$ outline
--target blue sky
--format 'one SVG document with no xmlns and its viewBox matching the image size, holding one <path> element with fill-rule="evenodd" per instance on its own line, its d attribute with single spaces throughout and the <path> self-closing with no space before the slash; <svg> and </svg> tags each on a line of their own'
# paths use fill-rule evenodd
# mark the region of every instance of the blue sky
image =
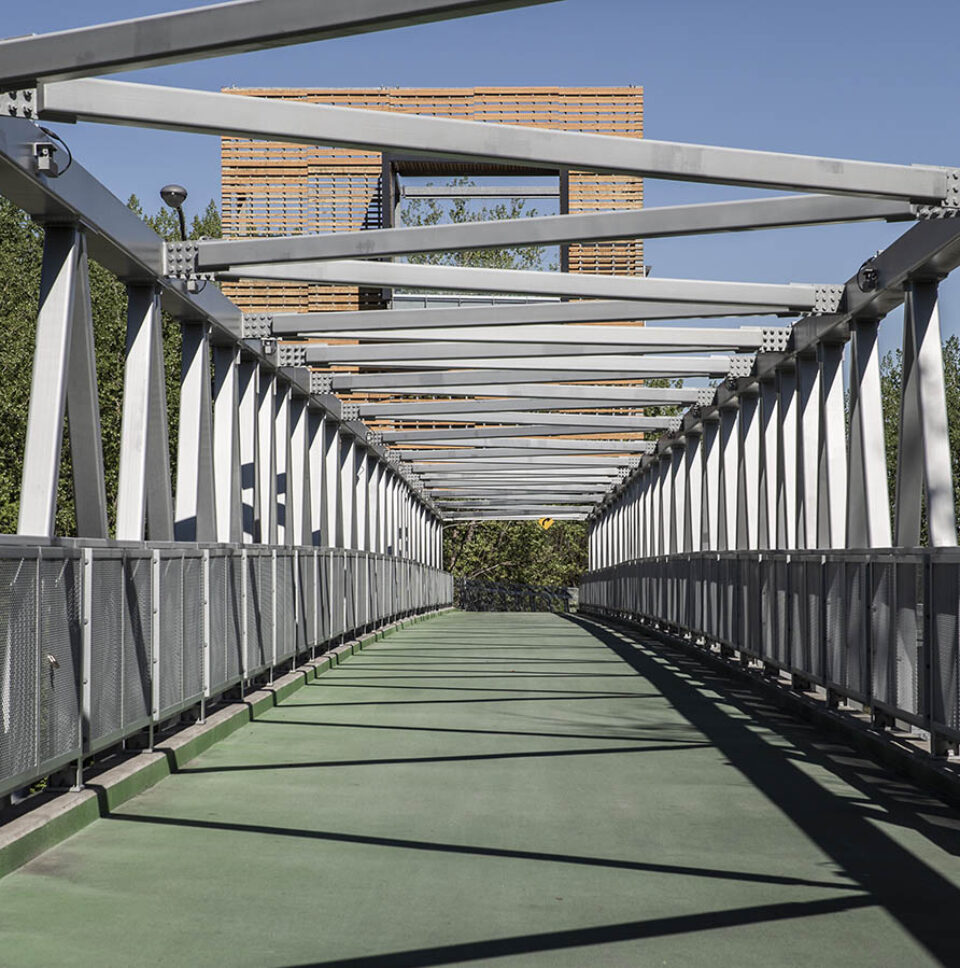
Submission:
<svg viewBox="0 0 960 968">
<path fill-rule="evenodd" d="M 908 7 L 890 0 L 809 0 L 804 4 L 754 0 L 642 2 L 638 0 L 563 0 L 525 9 L 115 76 L 125 79 L 212 90 L 227 86 L 456 86 L 480 84 L 641 85 L 645 91 L 645 133 L 651 138 L 894 162 L 960 166 L 960 62 L 940 40 L 954 18 L 956 0 L 913 0 Z M 870 224 L 649 242 L 646 256 L 657 276 L 757 281 L 840 282 L 852 275 L 861 262 L 900 234 L 905 227 Z M 216 138 L 90 125 L 60 126 L 78 158 L 121 198 L 137 193 L 148 210 L 159 204 L 157 189 L 171 180 L 185 183 L 198 210 L 219 193 L 219 142 Z M 8 37 L 205 4 L 180 0 L 49 0 L 42 4 L 7 4 L 1 29 Z M 648 206 L 749 196 L 746 190 L 647 180 Z M 949 281 L 943 285 L 944 334 L 960 332 L 960 284 Z M 892 316 L 884 328 L 883 345 L 888 349 L 899 341 L 899 322 Z"/>
</svg>

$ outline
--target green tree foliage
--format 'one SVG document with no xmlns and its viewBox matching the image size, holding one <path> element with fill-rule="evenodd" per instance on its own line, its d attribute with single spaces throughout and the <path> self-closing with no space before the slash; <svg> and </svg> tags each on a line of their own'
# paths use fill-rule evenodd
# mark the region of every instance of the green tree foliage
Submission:
<svg viewBox="0 0 960 968">
<path fill-rule="evenodd" d="M 902 351 L 898 350 L 884 356 L 881 361 L 881 388 L 887 464 L 888 486 L 891 508 L 895 507 L 897 465 L 900 435 L 899 417 L 902 388 Z M 960 339 L 955 334 L 943 342 L 943 356 L 948 426 L 955 508 L 958 522 L 960 522 Z M 921 544 L 927 543 L 925 507 L 921 522 Z"/>
<path fill-rule="evenodd" d="M 445 529 L 444 552 L 444 567 L 457 577 L 491 581 L 551 586 L 573 586 L 579 583 L 580 576 L 587 566 L 587 526 L 584 522 L 559 520 L 546 531 L 535 521 L 481 521 L 452 525 Z"/>
<path fill-rule="evenodd" d="M 0 198 L 0 323 L 6 336 L 0 348 L 0 490 L 0 533 L 16 533 L 22 464 L 32 374 L 43 238 L 41 228 L 12 204 Z M 123 284 L 104 268 L 90 260 L 90 282 L 107 496 L 112 533 L 117 487 L 126 324 L 126 293 Z M 163 329 L 166 382 L 170 422 L 171 460 L 175 461 L 180 372 L 180 332 L 177 323 L 165 315 Z M 56 533 L 63 536 L 75 535 L 76 530 L 68 434 L 65 424 L 59 487 Z M 133 195 L 127 205 L 164 238 L 172 241 L 180 236 L 176 216 L 165 207 L 154 216 L 144 216 L 140 201 Z M 212 200 L 203 213 L 192 220 L 190 237 L 220 237 L 220 218 Z"/>
<path fill-rule="evenodd" d="M 400 221 L 403 226 L 426 226 L 444 223 L 464 224 L 472 222 L 511 219 L 536 216 L 539 212 L 534 208 L 527 208 L 525 200 L 513 198 L 496 205 L 475 205 L 463 197 L 441 202 L 435 199 L 413 198 L 400 211 Z M 556 263 L 544 264 L 545 247 L 537 245 L 440 253 L 411 254 L 407 260 L 412 263 L 509 269 L 556 270 Z M 448 182 L 450 187 L 472 186 L 474 182 L 470 178 L 462 177 Z"/>
</svg>

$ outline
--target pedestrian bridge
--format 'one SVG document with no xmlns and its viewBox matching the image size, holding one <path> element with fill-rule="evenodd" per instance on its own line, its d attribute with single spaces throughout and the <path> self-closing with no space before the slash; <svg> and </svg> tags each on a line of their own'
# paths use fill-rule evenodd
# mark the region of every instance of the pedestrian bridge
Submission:
<svg viewBox="0 0 960 968">
<path fill-rule="evenodd" d="M 137 964 L 403 968 L 464 964 L 573 966 L 835 964 L 854 965 L 954 965 L 960 881 L 958 814 L 684 652 L 575 615 L 449 612 L 394 634 L 306 684 L 251 723 L 0 883 L 0 949 L 9 968 Z"/>
<path fill-rule="evenodd" d="M 19 386 L 0 445 L 21 487 L 4 487 L 0 544 L 0 902 L 0 966 L 205 964 L 394 968 L 468 963 L 570 965 L 957 965 L 960 815 L 857 750 L 867 749 L 956 800 L 960 717 L 960 551 L 940 322 L 941 282 L 960 265 L 960 169 L 920 156 L 908 165 L 657 141 L 608 132 L 599 109 L 588 132 L 350 107 L 104 79 L 114 73 L 526 6 L 539 0 L 249 0 L 0 41 L 0 194 L 24 245 L 0 239 L 4 301 L 35 285 L 36 305 L 9 315 L 18 336 L 0 347 L 5 382 Z M 376 189 L 343 191 L 364 215 L 353 230 L 186 239 L 183 186 L 162 188 L 180 232 L 165 240 L 71 154 L 71 124 L 107 124 L 190 132 L 302 154 L 318 146 L 375 154 L 384 163 Z M 857 222 L 906 223 L 902 234 L 815 283 L 656 278 L 636 263 L 609 274 L 434 264 L 404 258 L 534 245 L 567 248 L 653 239 Z M 589 552 L 576 614 L 455 614 L 443 528 L 485 520 L 586 520 Z M 532 193 L 560 199 L 558 216 L 397 227 L 393 218 L 408 172 L 556 180 Z M 643 178 L 762 190 L 761 196 L 646 209 L 569 211 L 571 174 L 628 180 L 637 207 Z M 879 334 L 902 310 L 899 392 L 882 394 Z M 319 312 L 290 285 L 356 293 L 357 304 Z M 221 288 L 268 293 L 269 312 L 244 311 Z M 464 203 L 505 188 L 449 186 Z M 286 197 L 283 212 L 318 210 L 313 198 Z M 248 200 L 262 211 L 281 189 Z"/>
</svg>

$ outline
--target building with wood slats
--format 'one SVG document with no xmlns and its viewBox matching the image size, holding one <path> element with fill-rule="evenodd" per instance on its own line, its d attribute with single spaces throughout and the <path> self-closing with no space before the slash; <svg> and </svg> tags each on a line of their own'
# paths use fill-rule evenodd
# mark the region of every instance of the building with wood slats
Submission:
<svg viewBox="0 0 960 968">
<path fill-rule="evenodd" d="M 392 226 L 400 179 L 429 177 L 556 176 L 560 211 L 571 213 L 639 208 L 643 203 L 643 179 L 623 175 L 533 170 L 507 165 L 386 157 L 374 151 L 228 138 L 222 139 L 222 212 L 224 235 L 234 237 L 321 233 Z M 641 138 L 643 133 L 643 92 L 641 87 L 571 88 L 549 87 L 482 87 L 423 89 L 229 89 L 232 93 L 358 108 Z M 382 290 L 248 280 L 224 284 L 224 292 L 247 312 L 344 310 L 381 308 L 390 295 Z M 641 240 L 563 246 L 560 266 L 572 272 L 633 275 L 643 274 L 643 249 Z"/>
</svg>

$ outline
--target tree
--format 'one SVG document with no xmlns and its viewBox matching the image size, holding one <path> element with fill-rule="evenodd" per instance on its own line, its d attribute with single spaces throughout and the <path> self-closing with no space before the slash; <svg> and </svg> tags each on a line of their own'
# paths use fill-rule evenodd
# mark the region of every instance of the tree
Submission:
<svg viewBox="0 0 960 968">
<path fill-rule="evenodd" d="M 17 532 L 22 465 L 30 394 L 43 242 L 42 228 L 10 202 L 0 198 L 0 320 L 5 336 L 0 352 L 0 370 L 4 375 L 0 388 L 0 534 Z M 90 285 L 109 521 L 112 534 L 117 488 L 126 328 L 126 288 L 107 269 L 90 260 Z M 171 460 L 175 462 L 180 373 L 180 330 L 176 321 L 165 315 L 163 326 L 165 366 L 170 426 Z M 63 536 L 76 535 L 76 528 L 68 432 L 65 421 L 59 484 L 56 534 Z M 127 205 L 166 240 L 175 240 L 180 235 L 175 215 L 166 207 L 153 216 L 145 216 L 138 198 L 131 196 Z M 193 217 L 190 236 L 220 236 L 220 218 L 212 200 L 202 215 Z"/>
<path fill-rule="evenodd" d="M 405 226 L 428 226 L 447 222 L 457 224 L 537 216 L 536 208 L 527 208 L 524 200 L 515 198 L 493 206 L 483 205 L 471 207 L 467 199 L 460 197 L 442 205 L 435 199 L 413 198 L 400 212 L 400 223 Z M 507 269 L 556 270 L 556 263 L 544 264 L 545 246 L 532 245 L 467 251 L 410 254 L 407 259 L 410 263 Z M 471 187 L 474 183 L 469 177 L 460 177 L 448 182 L 450 187 Z"/>
</svg>

